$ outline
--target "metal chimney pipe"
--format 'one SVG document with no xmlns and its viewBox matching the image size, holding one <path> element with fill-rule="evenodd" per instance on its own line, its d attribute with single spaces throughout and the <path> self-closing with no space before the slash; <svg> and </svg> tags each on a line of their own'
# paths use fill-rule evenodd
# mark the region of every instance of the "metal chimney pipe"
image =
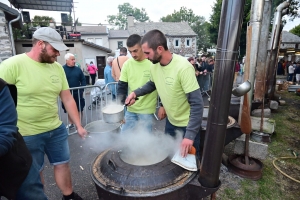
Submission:
<svg viewBox="0 0 300 200">
<path fill-rule="evenodd" d="M 279 38 L 280 32 L 280 26 L 282 17 L 282 13 L 283 9 L 287 8 L 289 5 L 290 4 L 289 1 L 286 1 L 282 3 L 276 8 L 275 14 L 274 12 L 274 17 L 272 30 L 272 34 L 271 34 L 274 38 L 271 39 L 270 45 L 269 49 L 271 49 L 273 47 L 274 50 L 278 45 Z"/>
<path fill-rule="evenodd" d="M 256 70 L 254 98 L 253 101 L 256 102 L 262 102 L 264 98 L 265 93 L 266 75 L 267 70 L 266 65 L 267 51 L 269 35 L 270 20 L 271 12 L 272 0 L 265 0 L 264 7 L 262 22 L 262 25 L 260 33 L 259 47 L 257 57 L 257 65 Z"/>
<path fill-rule="evenodd" d="M 286 1 L 282 3 L 276 8 L 276 12 L 274 14 L 274 19 L 270 44 L 269 49 L 267 60 L 268 73 L 267 77 L 267 89 L 268 97 L 273 100 L 273 96 L 274 92 L 272 88 L 275 80 L 276 74 L 275 68 L 276 69 L 277 68 L 275 62 L 276 64 L 278 49 L 279 37 L 282 30 L 281 25 L 282 11 L 290 5 L 289 1 Z"/>
<path fill-rule="evenodd" d="M 201 164 L 199 177 L 198 179 L 202 186 L 210 188 L 218 187 L 219 183 L 219 177 L 222 155 L 224 147 L 226 130 L 227 126 L 230 101 L 234 75 L 235 63 L 237 58 L 244 11 L 245 0 L 223 0 L 220 21 L 215 67 L 212 92 L 211 97 L 210 106 L 207 123 L 207 127 Z"/>
<path fill-rule="evenodd" d="M 251 108 L 252 103 L 252 99 L 254 87 L 255 74 L 256 70 L 258 52 L 260 48 L 259 49 L 260 35 L 261 29 L 263 16 L 264 4 L 264 0 L 254 0 L 252 1 L 251 10 L 251 14 L 250 25 L 248 26 L 252 26 L 251 43 L 250 55 L 249 72 L 249 79 L 251 83 L 251 89 L 249 93 L 247 94 L 249 99 L 248 104 L 249 102 L 249 108 Z M 241 105 L 242 107 L 242 102 Z"/>
</svg>

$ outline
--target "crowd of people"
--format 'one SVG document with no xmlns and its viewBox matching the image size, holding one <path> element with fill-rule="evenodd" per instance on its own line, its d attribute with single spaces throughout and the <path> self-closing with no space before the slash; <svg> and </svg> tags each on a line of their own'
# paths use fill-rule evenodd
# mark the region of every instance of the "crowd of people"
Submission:
<svg viewBox="0 0 300 200">
<path fill-rule="evenodd" d="M 277 66 L 277 75 L 286 75 L 287 79 L 287 81 L 292 82 L 298 84 L 300 84 L 300 61 L 296 62 L 288 61 L 286 61 L 282 59 L 280 59 Z"/>
</svg>

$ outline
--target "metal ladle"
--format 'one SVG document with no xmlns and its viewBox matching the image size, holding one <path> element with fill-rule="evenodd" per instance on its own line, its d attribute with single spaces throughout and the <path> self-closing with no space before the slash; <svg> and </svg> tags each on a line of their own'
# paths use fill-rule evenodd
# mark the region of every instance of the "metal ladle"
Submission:
<svg viewBox="0 0 300 200">
<path fill-rule="evenodd" d="M 242 96 L 251 90 L 251 82 L 250 84 L 249 80 L 246 81 L 238 86 L 232 89 L 232 94 L 235 96 L 240 97 Z"/>
</svg>

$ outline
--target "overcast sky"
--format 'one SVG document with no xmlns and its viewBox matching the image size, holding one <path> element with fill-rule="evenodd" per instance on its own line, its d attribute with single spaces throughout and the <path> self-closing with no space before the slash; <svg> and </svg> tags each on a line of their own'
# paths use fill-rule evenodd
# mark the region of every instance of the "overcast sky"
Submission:
<svg viewBox="0 0 300 200">
<path fill-rule="evenodd" d="M 128 1 L 133 7 L 140 8 L 145 8 L 146 11 L 151 21 L 158 22 L 160 18 L 169 14 L 173 13 L 174 10 L 179 11 L 180 7 L 184 6 L 188 8 L 193 10 L 194 14 L 202 16 L 208 21 L 210 17 L 212 11 L 212 7 L 216 0 L 151 0 L 149 1 L 141 0 L 90 0 L 74 0 L 75 4 L 75 18 L 79 18 L 79 22 L 83 23 L 96 24 L 102 23 L 103 24 L 107 24 L 107 15 L 114 15 L 118 13 L 118 6 Z M 61 22 L 60 12 L 44 11 L 30 10 L 30 17 L 32 18 L 36 15 L 49 16 L 53 17 L 57 22 Z M 300 19 L 298 18 L 293 22 L 289 22 L 285 25 L 284 30 L 290 30 L 295 26 L 300 24 Z M 10 6 L 9 0 L 0 0 L 0 2 L 6 4 Z M 73 12 L 72 15 L 73 18 Z"/>
</svg>

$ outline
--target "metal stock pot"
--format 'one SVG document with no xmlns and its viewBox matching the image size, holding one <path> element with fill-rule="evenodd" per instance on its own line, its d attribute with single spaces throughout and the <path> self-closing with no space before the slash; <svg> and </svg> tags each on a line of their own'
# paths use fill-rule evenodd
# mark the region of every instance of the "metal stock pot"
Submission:
<svg viewBox="0 0 300 200">
<path fill-rule="evenodd" d="M 124 106 L 122 105 L 106 105 L 102 110 L 103 117 L 103 121 L 107 123 L 117 123 L 121 122 L 124 118 Z"/>
</svg>

